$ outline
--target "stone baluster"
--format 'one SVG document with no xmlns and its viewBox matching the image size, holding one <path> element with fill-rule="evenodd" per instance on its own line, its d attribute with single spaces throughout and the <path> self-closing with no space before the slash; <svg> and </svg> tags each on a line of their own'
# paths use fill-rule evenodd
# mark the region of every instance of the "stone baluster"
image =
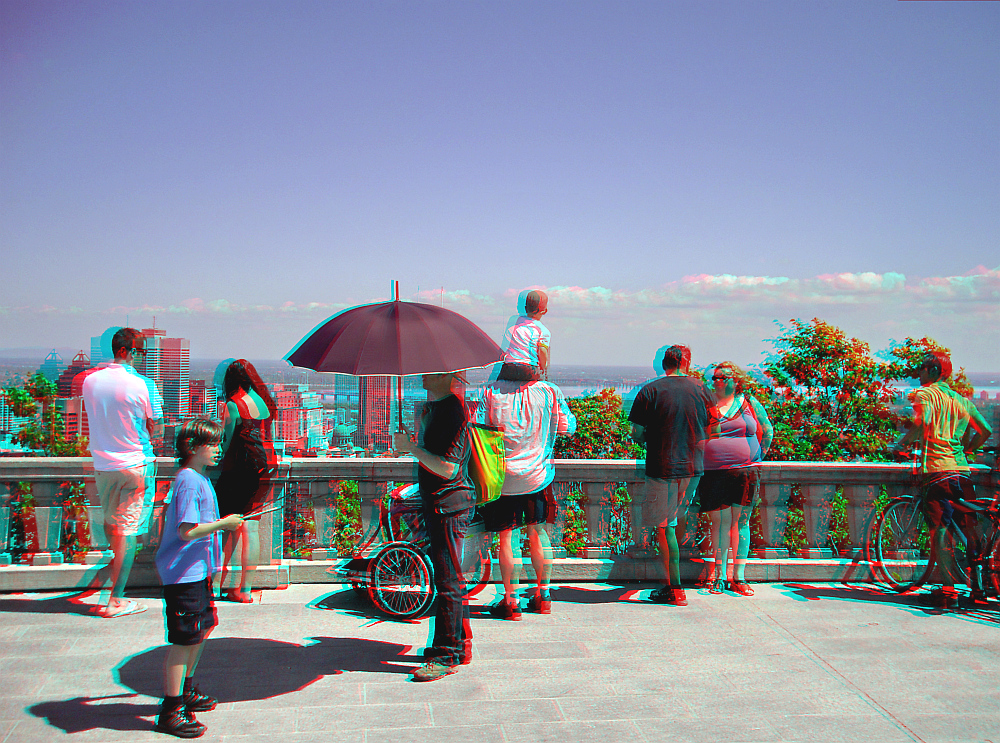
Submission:
<svg viewBox="0 0 1000 743">
<path fill-rule="evenodd" d="M 760 515 L 764 546 L 756 551 L 758 557 L 768 559 L 780 559 L 788 557 L 788 550 L 784 545 L 785 535 L 788 518 L 788 505 L 791 493 L 791 485 L 782 483 L 777 484 L 769 483 L 761 483 L 760 490 Z"/>
<path fill-rule="evenodd" d="M 61 564 L 65 561 L 59 549 L 61 542 L 63 508 L 57 504 L 59 482 L 33 482 L 31 491 L 35 501 L 35 526 L 37 542 L 37 551 L 30 556 L 31 565 L 44 565 Z"/>
<path fill-rule="evenodd" d="M 281 505 L 278 509 L 262 515 L 260 519 L 259 531 L 260 553 L 260 565 L 281 565 L 283 558 L 283 537 L 286 505 L 285 497 L 289 490 L 287 480 L 283 477 L 278 477 L 272 480 L 269 493 L 265 500 L 265 510 L 275 504 Z"/>
<path fill-rule="evenodd" d="M 378 528 L 379 510 L 379 503 L 385 492 L 384 484 L 371 481 L 361 480 L 358 484 L 361 502 L 360 507 L 363 534 L 367 535 L 371 528 Z"/>
<path fill-rule="evenodd" d="M 554 523 L 546 525 L 549 535 L 554 558 L 567 558 L 567 553 L 563 544 L 563 537 L 566 518 L 565 514 L 566 496 L 568 490 L 565 483 L 554 482 L 550 485 L 556 502 L 556 513 Z"/>
<path fill-rule="evenodd" d="M 339 554 L 333 544 L 336 531 L 337 507 L 337 496 L 339 489 L 339 481 L 318 481 L 310 483 L 310 497 L 313 503 L 313 508 L 316 533 L 316 544 L 311 553 L 310 560 L 328 560 L 336 558 Z"/>
<path fill-rule="evenodd" d="M 873 505 L 880 492 L 880 486 L 873 484 L 863 485 L 844 485 L 844 495 L 847 502 L 846 511 L 850 540 L 850 544 L 846 554 L 853 559 L 863 559 L 865 546 L 867 542 L 869 533 L 875 528 Z"/>
<path fill-rule="evenodd" d="M 833 551 L 828 545 L 829 526 L 832 503 L 836 488 L 831 482 L 800 485 L 803 496 L 803 512 L 807 542 L 801 553 L 801 557 L 817 559 L 833 557 Z"/>
<path fill-rule="evenodd" d="M 103 510 L 99 502 L 96 481 L 92 478 L 87 478 L 84 483 L 84 495 L 87 506 L 87 516 L 89 525 L 90 541 L 89 548 L 84 557 L 84 562 L 89 565 L 100 564 L 109 561 L 113 557 L 104 527 Z"/>
<path fill-rule="evenodd" d="M 12 561 L 12 557 L 9 551 L 10 547 L 10 539 L 11 503 L 12 496 L 10 484 L 5 482 L 0 482 L 0 566 L 5 566 L 10 565 Z"/>
<path fill-rule="evenodd" d="M 651 553 L 652 546 L 650 539 L 650 532 L 644 525 L 644 517 L 643 512 L 646 490 L 645 480 L 642 479 L 628 484 L 631 500 L 631 508 L 632 548 L 629 554 L 642 555 L 647 552 Z"/>
<path fill-rule="evenodd" d="M 611 548 L 607 545 L 610 528 L 611 509 L 610 504 L 610 497 L 605 482 L 583 482 L 581 489 L 582 493 L 581 504 L 583 508 L 585 521 L 587 526 L 586 557 L 591 558 L 602 558 L 611 556 Z"/>
</svg>

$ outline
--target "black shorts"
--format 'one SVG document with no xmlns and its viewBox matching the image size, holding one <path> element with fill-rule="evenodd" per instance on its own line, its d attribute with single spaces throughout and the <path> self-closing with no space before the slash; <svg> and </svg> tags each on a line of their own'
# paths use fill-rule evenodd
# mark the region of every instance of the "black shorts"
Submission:
<svg viewBox="0 0 1000 743">
<path fill-rule="evenodd" d="M 723 470 L 706 470 L 702 476 L 697 491 L 700 512 L 704 513 L 732 506 L 750 507 L 755 504 L 759 491 L 760 467 L 749 466 Z"/>
<path fill-rule="evenodd" d="M 534 493 L 515 495 L 502 495 L 496 500 L 479 507 L 479 511 L 482 517 L 485 531 L 493 533 L 541 523 L 555 523 L 556 505 L 551 486 L 542 490 Z"/>
<path fill-rule="evenodd" d="M 969 477 L 960 472 L 941 472 L 925 475 L 924 482 L 926 497 L 926 508 L 928 519 L 933 527 L 949 526 L 958 514 L 967 514 L 971 516 L 973 511 L 965 502 L 975 500 L 975 489 Z"/>
<path fill-rule="evenodd" d="M 167 639 L 170 644 L 185 646 L 197 645 L 204 640 L 208 632 L 218 624 L 216 610 L 212 596 L 212 582 L 210 577 L 200 581 L 163 585 L 167 633 Z"/>
</svg>

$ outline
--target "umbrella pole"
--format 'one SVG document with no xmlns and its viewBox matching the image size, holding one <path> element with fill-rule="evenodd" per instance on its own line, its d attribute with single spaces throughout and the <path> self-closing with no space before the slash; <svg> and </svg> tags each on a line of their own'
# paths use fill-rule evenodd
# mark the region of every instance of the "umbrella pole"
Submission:
<svg viewBox="0 0 1000 743">
<path fill-rule="evenodd" d="M 402 378 L 402 376 L 396 377 L 397 395 L 397 416 L 398 430 L 402 432 L 403 430 L 403 418 L 402 414 L 403 410 Z"/>
</svg>

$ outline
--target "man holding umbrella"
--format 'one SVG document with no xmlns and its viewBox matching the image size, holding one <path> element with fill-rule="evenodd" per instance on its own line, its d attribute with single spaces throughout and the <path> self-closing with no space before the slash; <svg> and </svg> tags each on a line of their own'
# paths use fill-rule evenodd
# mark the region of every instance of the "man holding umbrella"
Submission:
<svg viewBox="0 0 1000 743">
<path fill-rule="evenodd" d="M 461 559 L 464 537 L 473 513 L 475 493 L 468 474 L 468 464 L 471 452 L 467 432 L 467 418 L 462 400 L 454 393 L 461 391 L 463 379 L 458 372 L 422 375 L 422 383 L 429 396 L 421 414 L 419 438 L 415 443 L 409 431 L 394 433 L 394 445 L 397 451 L 413 454 L 419 462 L 418 478 L 438 595 L 432 644 L 423 652 L 427 662 L 413 673 L 414 681 L 433 681 L 455 672 L 462 662 L 468 662 L 471 652 L 471 631 L 466 617 L 464 581 L 461 570 Z"/>
</svg>

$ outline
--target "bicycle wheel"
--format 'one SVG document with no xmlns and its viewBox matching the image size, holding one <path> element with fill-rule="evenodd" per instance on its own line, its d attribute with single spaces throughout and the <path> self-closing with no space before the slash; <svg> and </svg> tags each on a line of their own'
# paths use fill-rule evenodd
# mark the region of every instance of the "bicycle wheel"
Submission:
<svg viewBox="0 0 1000 743">
<path fill-rule="evenodd" d="M 431 569 L 421 553 L 408 544 L 396 542 L 385 546 L 373 559 L 369 571 L 369 592 L 372 600 L 379 609 L 392 616 L 407 618 L 420 616 L 427 611 L 435 596 L 435 590 Z"/>
<path fill-rule="evenodd" d="M 946 555 L 935 554 L 935 563 L 936 567 L 934 581 L 944 583 L 943 574 L 946 564 L 950 580 L 946 582 L 958 586 L 969 585 L 970 566 L 966 537 L 953 522 L 945 532 L 944 548 Z"/>
<path fill-rule="evenodd" d="M 913 589 L 926 581 L 933 567 L 931 551 L 931 532 L 922 511 L 919 498 L 906 498 L 892 502 L 878 521 L 875 537 L 875 571 L 877 576 L 892 589 L 901 592 Z"/>
</svg>

